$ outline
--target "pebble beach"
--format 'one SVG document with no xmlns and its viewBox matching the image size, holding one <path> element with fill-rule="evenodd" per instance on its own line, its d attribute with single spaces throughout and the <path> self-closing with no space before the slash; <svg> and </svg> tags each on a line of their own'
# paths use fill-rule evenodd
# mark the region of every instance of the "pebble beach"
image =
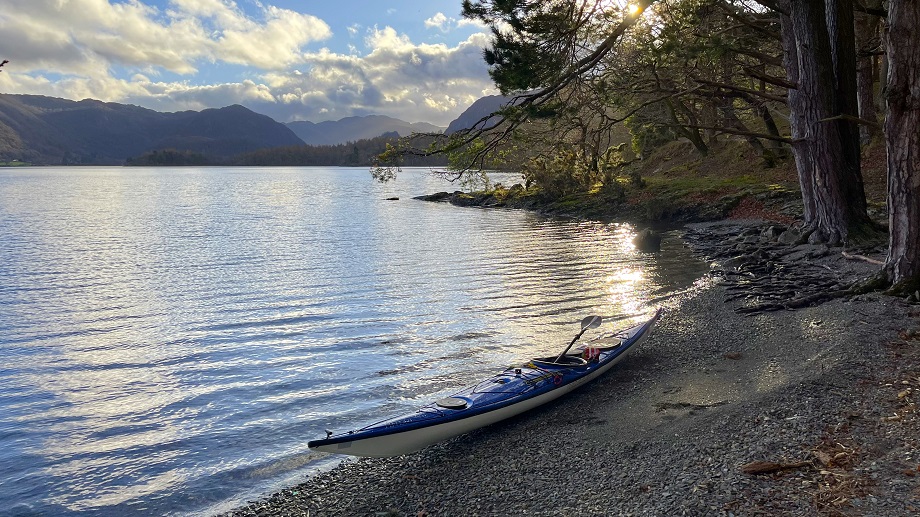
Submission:
<svg viewBox="0 0 920 517">
<path fill-rule="evenodd" d="M 920 424 L 915 403 L 920 393 L 920 305 L 879 294 L 844 296 L 813 307 L 746 315 L 734 311 L 742 301 L 730 300 L 718 274 L 670 304 L 651 337 L 604 376 L 561 399 L 520 416 L 401 457 L 351 460 L 287 489 L 226 513 L 222 517 L 266 516 L 667 515 L 829 515 L 890 516 L 920 514 Z M 816 253 L 804 252 L 788 255 L 842 278 L 866 277 L 878 270 L 878 265 L 842 257 L 839 249 Z M 696 229 L 724 233 L 729 246 L 737 225 Z"/>
</svg>

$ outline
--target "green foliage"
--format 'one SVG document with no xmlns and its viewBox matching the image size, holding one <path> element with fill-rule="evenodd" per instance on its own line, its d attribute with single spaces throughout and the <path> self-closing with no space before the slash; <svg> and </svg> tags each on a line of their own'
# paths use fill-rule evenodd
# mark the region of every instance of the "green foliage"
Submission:
<svg viewBox="0 0 920 517">
<path fill-rule="evenodd" d="M 316 146 L 300 145 L 259 150 L 235 157 L 234 162 L 240 165 L 281 166 L 361 166 L 365 167 L 390 166 L 446 166 L 446 159 L 439 156 L 423 156 L 401 155 L 400 140 L 394 137 L 383 136 L 371 139 L 364 139 L 345 144 Z"/>
<path fill-rule="evenodd" d="M 651 107 L 640 110 L 626 119 L 625 124 L 629 130 L 632 137 L 632 150 L 641 157 L 646 158 L 656 149 L 662 145 L 676 139 L 675 132 L 665 124 L 663 110 L 658 107 Z"/>
<path fill-rule="evenodd" d="M 577 33 L 573 11 L 576 7 L 574 2 L 547 2 L 543 0 L 505 0 L 475 1 L 465 0 L 462 5 L 464 17 L 484 22 L 492 30 L 492 45 L 483 52 L 484 59 L 490 67 L 490 75 L 503 94 L 537 88 L 551 82 L 564 68 L 571 57 L 564 51 L 571 48 L 572 39 Z"/>
<path fill-rule="evenodd" d="M 127 166 L 201 166 L 214 165 L 218 164 L 202 154 L 185 150 L 165 149 L 163 150 L 155 150 L 135 158 L 128 158 L 126 162 Z"/>
<path fill-rule="evenodd" d="M 780 44 L 770 33 L 778 30 L 776 13 L 752 3 L 718 0 L 683 0 L 679 2 L 639 2 L 642 6 L 655 5 L 640 17 L 627 17 L 625 5 L 604 0 L 574 2 L 537 0 L 464 0 L 463 16 L 486 24 L 492 31 L 491 45 L 483 53 L 497 87 L 505 94 L 518 93 L 518 103 L 497 113 L 505 123 L 498 131 L 463 133 L 460 139 L 440 140 L 437 151 L 449 155 L 449 163 L 459 179 L 475 169 L 521 170 L 526 184 L 555 199 L 587 192 L 599 192 L 609 199 L 623 198 L 626 190 L 645 188 L 645 179 L 637 175 L 621 179 L 623 166 L 681 137 L 688 139 L 702 155 L 718 142 L 718 127 L 730 128 L 732 132 L 767 133 L 771 109 L 783 117 L 781 99 L 786 93 L 769 82 L 753 83 L 751 71 L 783 78 Z M 749 142 L 762 152 L 767 147 L 752 137 Z M 387 156 L 403 156 L 407 149 L 399 147 Z M 628 139 L 632 148 L 616 145 Z M 763 99 L 775 99 L 768 107 Z"/>
<path fill-rule="evenodd" d="M 584 192 L 589 190 L 599 181 L 599 173 L 595 170 L 591 170 L 590 166 L 576 153 L 570 150 L 555 151 L 550 156 L 532 158 L 525 163 L 522 172 L 526 186 L 538 186 L 551 199 L 557 199 L 578 192 Z"/>
</svg>

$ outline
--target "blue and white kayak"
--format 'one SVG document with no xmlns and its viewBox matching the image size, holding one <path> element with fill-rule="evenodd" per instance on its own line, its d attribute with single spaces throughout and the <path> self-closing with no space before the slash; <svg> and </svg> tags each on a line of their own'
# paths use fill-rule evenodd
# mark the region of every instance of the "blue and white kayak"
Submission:
<svg viewBox="0 0 920 517">
<path fill-rule="evenodd" d="M 605 373 L 625 355 L 627 351 L 647 338 L 661 314 L 660 308 L 652 317 L 642 323 L 569 350 L 585 330 L 600 323 L 600 317 L 595 316 L 583 319 L 581 332 L 563 353 L 556 357 L 536 358 L 522 365 L 509 367 L 499 374 L 418 409 L 412 413 L 391 418 L 354 430 L 337 434 L 328 431 L 326 438 L 308 442 L 308 447 L 320 451 L 358 456 L 385 457 L 407 454 L 444 440 L 503 420 L 551 401 L 579 387 Z"/>
</svg>

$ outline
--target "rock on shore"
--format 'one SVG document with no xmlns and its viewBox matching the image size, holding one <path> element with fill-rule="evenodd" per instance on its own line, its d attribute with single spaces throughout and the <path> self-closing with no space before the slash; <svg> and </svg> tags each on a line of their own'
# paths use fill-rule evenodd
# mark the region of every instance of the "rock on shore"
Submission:
<svg viewBox="0 0 920 517">
<path fill-rule="evenodd" d="M 225 514 L 229 517 L 281 515 L 759 515 L 908 515 L 920 513 L 920 428 L 915 403 L 920 387 L 920 349 L 917 332 L 920 310 L 898 299 L 877 295 L 838 298 L 817 306 L 745 316 L 734 311 L 739 301 L 726 301 L 726 289 L 716 278 L 697 291 L 666 302 L 667 311 L 650 339 L 603 377 L 546 407 L 403 457 L 357 460 L 311 478 L 301 485 Z M 854 263 L 833 253 L 810 260 L 825 269 L 868 275 L 876 266 Z"/>
</svg>

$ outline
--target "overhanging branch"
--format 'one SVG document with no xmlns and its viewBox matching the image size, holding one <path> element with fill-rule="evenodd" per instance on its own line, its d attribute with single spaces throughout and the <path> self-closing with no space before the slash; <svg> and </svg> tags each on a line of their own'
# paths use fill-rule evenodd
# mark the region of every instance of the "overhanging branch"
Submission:
<svg viewBox="0 0 920 517">
<path fill-rule="evenodd" d="M 780 142 L 791 144 L 795 143 L 797 140 L 791 138 L 785 137 L 762 133 L 746 131 L 722 127 L 715 126 L 685 125 L 683 126 L 694 129 L 709 130 L 716 131 L 722 133 L 751 137 Z"/>
<path fill-rule="evenodd" d="M 788 101 L 785 97 L 764 92 L 757 90 L 746 88 L 724 83 L 694 77 L 693 80 L 698 83 L 723 89 L 740 92 L 760 97 L 780 103 L 785 103 Z"/>
<path fill-rule="evenodd" d="M 451 139 L 442 146 L 426 149 L 408 147 L 400 152 L 420 156 L 428 156 L 450 152 L 470 145 L 485 135 L 489 134 L 489 141 L 480 149 L 473 156 L 460 171 L 466 171 L 484 163 L 485 156 L 497 148 L 513 131 L 529 119 L 526 110 L 530 107 L 538 107 L 546 103 L 572 83 L 598 65 L 615 47 L 626 31 L 636 23 L 643 12 L 657 0 L 640 0 L 632 13 L 626 15 L 591 53 L 577 61 L 557 76 L 555 80 L 546 86 L 534 92 L 521 94 L 513 98 L 509 104 L 522 111 L 513 118 L 499 115 L 495 112 L 480 119 L 471 129 L 459 131 L 452 136 L 440 135 L 440 138 Z M 493 116 L 499 116 L 498 120 L 488 127 L 475 127 L 486 124 Z M 419 134 L 408 137 L 409 141 L 418 136 L 438 136 L 434 134 Z M 496 130 L 502 131 L 495 135 Z"/>
</svg>

